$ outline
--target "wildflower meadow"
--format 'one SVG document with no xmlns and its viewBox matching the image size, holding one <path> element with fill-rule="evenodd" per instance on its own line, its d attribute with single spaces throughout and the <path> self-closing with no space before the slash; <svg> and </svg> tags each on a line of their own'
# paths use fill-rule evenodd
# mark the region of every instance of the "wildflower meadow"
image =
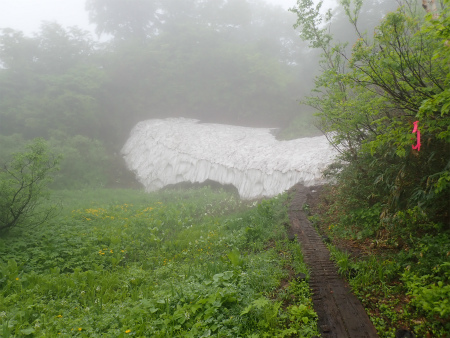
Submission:
<svg viewBox="0 0 450 338">
<path fill-rule="evenodd" d="M 286 195 L 253 203 L 242 202 L 232 193 L 203 188 L 184 191 L 175 190 L 152 194 L 127 190 L 61 191 L 54 194 L 54 199 L 61 202 L 60 215 L 39 227 L 14 229 L 0 238 L 0 337 L 15 337 L 270 337 L 311 337 L 317 334 L 317 316 L 313 310 L 308 284 L 304 281 L 297 281 L 293 276 L 299 272 L 308 274 L 298 243 L 288 242 L 285 227 L 287 220 Z"/>
</svg>

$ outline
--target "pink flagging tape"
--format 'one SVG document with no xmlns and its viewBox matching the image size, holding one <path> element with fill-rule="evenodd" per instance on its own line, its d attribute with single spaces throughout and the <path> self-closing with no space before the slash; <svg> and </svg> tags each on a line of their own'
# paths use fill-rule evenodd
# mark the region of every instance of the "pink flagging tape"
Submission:
<svg viewBox="0 0 450 338">
<path fill-rule="evenodd" d="M 418 125 L 419 121 L 416 121 L 412 124 L 414 125 L 414 129 L 413 129 L 412 133 L 417 133 L 417 143 L 416 145 L 412 145 L 412 149 L 419 151 L 420 151 L 420 145 L 421 147 L 420 138 L 420 130 L 418 130 Z"/>
</svg>

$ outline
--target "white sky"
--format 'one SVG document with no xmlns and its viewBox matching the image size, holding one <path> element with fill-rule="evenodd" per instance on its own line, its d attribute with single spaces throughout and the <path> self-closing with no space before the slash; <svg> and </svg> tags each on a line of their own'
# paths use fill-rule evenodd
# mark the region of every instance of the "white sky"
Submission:
<svg viewBox="0 0 450 338">
<path fill-rule="evenodd" d="M 95 25 L 89 25 L 87 12 L 84 10 L 85 4 L 85 0 L 0 0 L 0 28 L 5 28 L 7 27 L 22 31 L 27 35 L 31 35 L 38 30 L 42 21 L 55 21 L 65 26 L 78 26 L 94 33 Z M 286 9 L 292 7 L 296 4 L 296 0 L 265 0 L 268 2 L 280 5 Z"/>
<path fill-rule="evenodd" d="M 84 9 L 85 0 L 0 0 L 0 28 L 7 27 L 23 31 L 26 35 L 30 35 L 38 30 L 42 21 L 55 21 L 65 26 L 76 26 L 93 31 L 95 27 L 89 25 L 87 12 Z"/>
</svg>

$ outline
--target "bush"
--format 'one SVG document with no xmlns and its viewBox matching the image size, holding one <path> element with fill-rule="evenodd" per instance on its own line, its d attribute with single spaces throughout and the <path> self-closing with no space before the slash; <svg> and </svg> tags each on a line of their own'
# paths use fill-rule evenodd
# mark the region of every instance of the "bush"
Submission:
<svg viewBox="0 0 450 338">
<path fill-rule="evenodd" d="M 18 152 L 12 155 L 12 159 L 3 166 L 0 170 L 0 231 L 6 230 L 18 225 L 28 222 L 40 224 L 49 218 L 55 211 L 55 207 L 41 207 L 42 200 L 49 196 L 47 186 L 52 181 L 52 176 L 58 169 L 58 165 L 60 157 L 49 152 L 46 142 L 42 139 L 36 139 L 26 147 L 23 152 Z"/>
</svg>

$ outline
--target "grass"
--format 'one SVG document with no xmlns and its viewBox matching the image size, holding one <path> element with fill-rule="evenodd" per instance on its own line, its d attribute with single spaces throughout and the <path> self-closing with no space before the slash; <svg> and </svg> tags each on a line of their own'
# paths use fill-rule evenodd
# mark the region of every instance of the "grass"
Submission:
<svg viewBox="0 0 450 338">
<path fill-rule="evenodd" d="M 234 194 L 202 188 L 185 191 L 167 191 L 156 195 L 128 190 L 59 191 L 54 194 L 54 198 L 62 201 L 61 215 L 41 227 L 14 229 L 0 239 L 0 337 L 48 337 L 52 336 L 105 337 L 289 337 L 295 336 L 310 337 L 318 334 L 316 327 L 317 316 L 313 310 L 308 285 L 291 278 L 297 272 L 307 273 L 298 245 L 288 242 L 283 224 L 287 216 L 283 196 L 253 204 L 243 203 Z"/>
</svg>

